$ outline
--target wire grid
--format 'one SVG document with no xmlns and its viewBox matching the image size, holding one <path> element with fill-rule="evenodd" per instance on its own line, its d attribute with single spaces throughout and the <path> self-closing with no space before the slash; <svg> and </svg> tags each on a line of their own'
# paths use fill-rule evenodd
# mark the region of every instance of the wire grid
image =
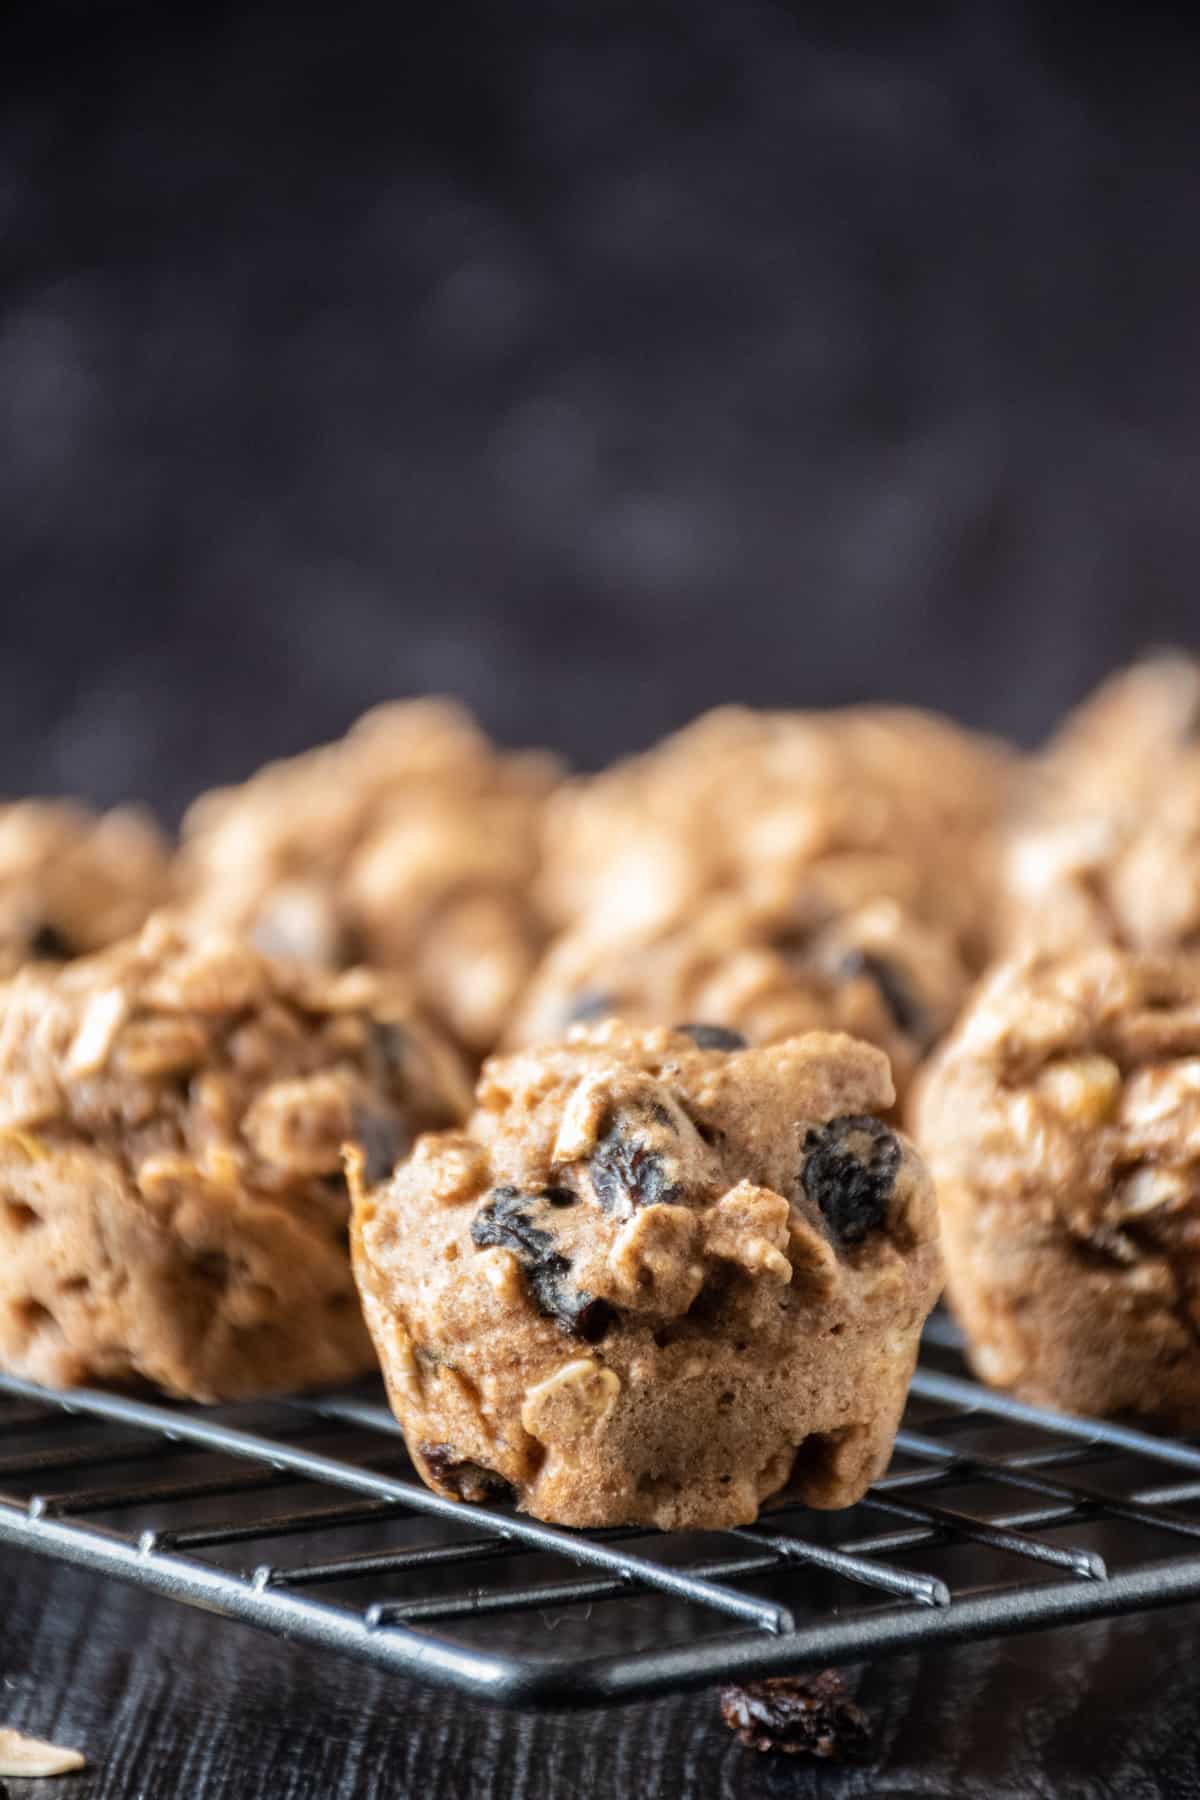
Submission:
<svg viewBox="0 0 1200 1800">
<path fill-rule="evenodd" d="M 686 1687 L 899 1653 L 926 1643 L 992 1636 L 1200 1598 L 1200 1448 L 1112 1424 L 1068 1418 L 998 1396 L 963 1378 L 944 1329 L 935 1327 L 917 1373 L 891 1467 L 857 1506 L 835 1515 L 785 1507 L 745 1529 L 665 1536 L 644 1529 L 579 1532 L 551 1528 L 507 1509 L 466 1507 L 433 1494 L 414 1479 L 394 1420 L 374 1390 L 213 1409 L 147 1403 L 92 1390 L 53 1393 L 21 1380 L 0 1377 L 0 1541 L 135 1583 L 183 1602 L 497 1703 L 566 1706 L 628 1701 Z"/>
</svg>

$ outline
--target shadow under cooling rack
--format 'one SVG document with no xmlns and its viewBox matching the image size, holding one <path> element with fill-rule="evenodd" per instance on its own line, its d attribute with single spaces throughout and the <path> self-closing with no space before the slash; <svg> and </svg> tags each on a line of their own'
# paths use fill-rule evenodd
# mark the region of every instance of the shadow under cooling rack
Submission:
<svg viewBox="0 0 1200 1800">
<path fill-rule="evenodd" d="M 945 1328 L 933 1328 L 888 1472 L 857 1506 L 833 1515 L 790 1506 L 766 1513 L 753 1528 L 671 1536 L 640 1529 L 584 1532 L 553 1529 L 509 1510 L 467 1507 L 435 1496 L 414 1479 L 396 1426 L 376 1389 L 212 1409 L 145 1403 L 101 1392 L 52 1393 L 24 1381 L 0 1377 L 0 1542 L 91 1569 L 292 1638 L 501 1703 L 565 1706 L 627 1701 L 684 1687 L 883 1656 L 933 1642 L 987 1637 L 1200 1598 L 1200 1448 L 1114 1425 L 1068 1418 L 1008 1400 L 966 1380 Z"/>
</svg>

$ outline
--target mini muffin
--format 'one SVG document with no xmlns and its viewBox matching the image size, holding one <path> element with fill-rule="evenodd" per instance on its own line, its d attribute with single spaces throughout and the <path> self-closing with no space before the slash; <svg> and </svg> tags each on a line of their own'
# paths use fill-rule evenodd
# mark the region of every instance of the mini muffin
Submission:
<svg viewBox="0 0 1200 1800">
<path fill-rule="evenodd" d="M 347 1242 L 349 1203 L 341 1167 L 342 1146 L 356 1141 L 376 1176 L 384 1175 L 420 1131 L 462 1119 L 470 1092 L 457 1056 L 420 1017 L 400 978 L 359 970 L 336 975 L 272 962 L 244 942 L 217 934 L 189 937 L 160 915 L 137 938 L 57 969 L 31 965 L 0 988 L 0 1367 L 54 1386 L 145 1379 L 194 1399 L 232 1398 L 347 1379 L 374 1366 L 351 1276 Z"/>
<path fill-rule="evenodd" d="M 562 788 L 547 811 L 544 893 L 547 910 L 564 925 L 580 923 L 615 940 L 677 924 L 713 895 L 726 892 L 783 911 L 816 893 L 828 912 L 839 914 L 881 897 L 899 902 L 913 917 L 947 931 L 972 966 L 987 954 L 994 892 L 991 838 L 1008 799 L 1014 760 L 1007 749 L 931 715 L 902 709 L 862 708 L 822 713 L 760 713 L 732 707 L 709 713 L 644 755 Z"/>
<path fill-rule="evenodd" d="M 753 1044 L 771 1043 L 812 1030 L 841 1031 L 873 1043 L 888 1054 L 900 1103 L 919 1063 L 952 1022 L 967 992 L 968 975 L 948 934 L 915 919 L 893 900 L 869 903 L 838 919 L 825 916 L 819 906 L 768 907 L 726 897 L 707 902 L 693 920 L 617 943 L 584 926 L 563 934 L 549 950 L 518 1010 L 508 1041 L 513 1047 L 555 1040 L 574 1023 L 616 1016 L 640 1026 L 679 1025 L 696 1019 L 717 1025 Z"/>
<path fill-rule="evenodd" d="M 1103 1415 L 1131 1410 L 1176 1428 L 1200 1428 L 1200 958 L 1096 949 L 1019 958 L 996 969 L 923 1079 L 916 1112 L 918 1132 L 938 1185 L 950 1301 L 967 1334 L 971 1360 L 983 1379 L 1027 1398 L 1069 1410 Z"/>
<path fill-rule="evenodd" d="M 1047 806 L 1060 797 L 1063 810 L 1119 811 L 1136 817 L 1160 790 L 1163 764 L 1196 745 L 1200 731 L 1200 661 L 1183 650 L 1169 649 L 1150 653 L 1108 678 L 1066 717 L 1034 765 L 1037 788 Z"/>
<path fill-rule="evenodd" d="M 166 843 L 149 816 L 134 808 L 120 808 L 98 815 L 70 802 L 28 800 L 0 806 L 0 976 L 8 975 L 30 960 L 63 961 L 99 950 L 138 929 L 152 910 L 164 903 L 169 893 L 169 861 Z"/>
<path fill-rule="evenodd" d="M 1108 681 L 1069 718 L 1035 765 L 1030 797 L 1007 835 L 1000 875 L 1007 898 L 1004 938 L 1008 950 L 1064 950 L 1102 944 L 1163 951 L 1200 948 L 1200 663 L 1175 652 L 1144 661 Z"/>
<path fill-rule="evenodd" d="M 886 1466 L 911 1376 L 921 1327 L 942 1283 L 935 1206 L 928 1175 L 911 1146 L 880 1118 L 895 1098 L 884 1055 L 845 1036 L 818 1033 L 753 1049 L 712 1027 L 640 1032 L 611 1020 L 561 1043 L 488 1062 L 465 1130 L 426 1135 L 386 1184 L 356 1176 L 353 1242 L 356 1275 L 395 1411 L 420 1474 L 440 1493 L 469 1501 L 506 1496 L 540 1518 L 569 1525 L 716 1528 L 752 1521 L 765 1500 L 792 1496 L 818 1507 L 848 1506 Z"/>
<path fill-rule="evenodd" d="M 191 807 L 184 821 L 180 871 L 192 914 L 204 923 L 245 931 L 267 952 L 337 967 L 358 962 L 410 971 L 423 1002 L 464 1048 L 479 1056 L 494 1044 L 542 948 L 545 932 L 530 891 L 537 870 L 541 813 L 559 773 L 554 759 L 540 753 L 501 753 L 462 709 L 447 701 L 419 700 L 370 711 L 341 741 L 265 768 L 240 787 L 205 794 Z"/>
</svg>

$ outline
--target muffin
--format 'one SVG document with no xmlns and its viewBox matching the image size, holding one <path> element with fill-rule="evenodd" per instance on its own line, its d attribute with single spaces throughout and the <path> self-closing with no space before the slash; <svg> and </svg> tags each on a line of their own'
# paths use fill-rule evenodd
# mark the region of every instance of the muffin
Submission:
<svg viewBox="0 0 1200 1800">
<path fill-rule="evenodd" d="M 361 970 L 335 974 L 272 962 L 242 940 L 218 934 L 190 935 L 160 915 L 136 938 L 61 967 L 27 966 L 0 989 L 0 1367 L 53 1386 L 145 1379 L 195 1400 L 233 1398 L 342 1380 L 374 1366 L 350 1271 L 342 1145 L 354 1141 L 381 1178 L 421 1130 L 457 1123 L 469 1102 L 469 1087 L 456 1053 L 424 1022 L 400 978 Z"/>
<path fill-rule="evenodd" d="M 753 1049 L 714 1026 L 640 1032 L 613 1019 L 560 1043 L 489 1061 L 465 1129 L 425 1135 L 389 1181 L 375 1185 L 354 1157 L 354 1267 L 393 1405 L 418 1471 L 437 1492 L 468 1501 L 508 1498 L 540 1518 L 574 1526 L 726 1527 L 752 1521 L 765 1501 L 793 1497 L 823 1508 L 850 1505 L 886 1465 L 911 1376 L 921 1327 L 942 1283 L 934 1199 L 925 1168 L 910 1145 L 881 1118 L 895 1098 L 884 1055 L 846 1036 L 816 1033 Z"/>
<path fill-rule="evenodd" d="M 1063 950 L 1105 944 L 1147 951 L 1200 948 L 1200 663 L 1174 652 L 1147 660 L 1109 680 L 1067 721 L 1036 765 L 1031 796 L 1007 835 L 1000 875 L 1006 896 L 1004 943 L 1009 950 Z"/>
<path fill-rule="evenodd" d="M 530 891 L 538 868 L 541 814 L 559 773 L 554 759 L 540 753 L 503 753 L 496 749 L 462 709 L 447 701 L 417 700 L 370 711 L 341 741 L 265 768 L 240 787 L 210 792 L 195 802 L 184 819 L 180 870 L 190 914 L 202 923 L 246 932 L 266 952 L 335 967 L 361 962 L 410 971 L 422 1001 L 467 1052 L 479 1057 L 495 1043 L 543 945 L 545 930 Z"/>
<path fill-rule="evenodd" d="M 915 1115 L 918 1134 L 938 1186 L 950 1301 L 967 1334 L 970 1360 L 983 1379 L 1028 1399 L 1073 1411 L 1105 1415 L 1129 1410 L 1183 1430 L 1200 1424 L 1200 958 L 1101 947 L 1017 958 L 993 972 L 922 1080 Z"/>
<path fill-rule="evenodd" d="M 1007 749 L 931 715 L 904 709 L 862 708 L 822 713 L 772 713 L 729 707 L 709 713 L 647 753 L 595 777 L 566 784 L 547 809 L 543 894 L 548 912 L 563 925 L 578 924 L 616 940 L 678 924 L 707 899 L 724 892 L 783 912 L 800 902 L 838 916 L 879 898 L 894 900 L 917 920 L 945 930 L 971 967 L 983 960 L 990 942 L 994 891 L 993 831 L 1009 795 L 1014 761 Z"/>
<path fill-rule="evenodd" d="M 134 808 L 119 808 L 99 815 L 71 802 L 27 800 L 0 806 L 0 976 L 7 976 L 31 960 L 61 962 L 99 950 L 136 930 L 169 896 L 169 858 L 166 843 L 149 816 Z"/>
<path fill-rule="evenodd" d="M 583 925 L 562 935 L 548 951 L 521 1003 L 506 1042 L 517 1047 L 562 1038 L 572 1024 L 616 1016 L 639 1026 L 680 1025 L 697 1019 L 727 1028 L 751 1044 L 773 1043 L 811 1030 L 844 1031 L 886 1051 L 901 1105 L 918 1064 L 953 1021 L 967 989 L 968 974 L 948 934 L 919 921 L 893 900 L 871 902 L 837 919 L 817 909 L 770 907 L 722 896 L 702 906 L 694 919 L 617 942 Z"/>
</svg>

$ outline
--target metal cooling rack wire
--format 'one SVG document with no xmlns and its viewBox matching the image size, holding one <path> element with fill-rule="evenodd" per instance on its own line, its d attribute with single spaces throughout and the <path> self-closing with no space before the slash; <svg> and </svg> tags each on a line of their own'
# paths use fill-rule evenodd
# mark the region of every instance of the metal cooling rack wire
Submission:
<svg viewBox="0 0 1200 1800">
<path fill-rule="evenodd" d="M 1066 1418 L 995 1394 L 926 1365 L 918 1370 L 894 1466 L 847 1515 L 850 1535 L 827 1543 L 813 1515 L 791 1508 L 748 1528 L 706 1535 L 688 1566 L 658 1559 L 655 1549 L 679 1544 L 646 1531 L 566 1532 L 504 1510 L 461 1507 L 401 1475 L 313 1447 L 333 1434 L 353 1454 L 407 1469 L 397 1426 L 384 1405 L 356 1394 L 292 1400 L 282 1410 L 291 1425 L 277 1435 L 227 1421 L 254 1416 L 253 1407 L 206 1413 L 84 1390 L 58 1395 L 13 1378 L 0 1378 L 0 1540 L 406 1675 L 509 1704 L 596 1705 L 735 1678 L 893 1654 L 927 1643 L 1005 1634 L 1200 1597 L 1200 1520 L 1175 1509 L 1200 1502 L 1200 1449 L 1116 1425 Z M 649 1593 L 699 1609 L 707 1629 L 663 1645 L 660 1617 L 651 1610 L 608 1651 L 560 1649 L 535 1619 L 514 1648 L 469 1641 L 484 1621 L 634 1599 Z M 419 1516 L 455 1531 L 440 1542 L 327 1553 L 296 1563 L 248 1560 L 242 1569 L 219 1566 L 201 1552 L 304 1537 L 319 1542 L 336 1532 Z M 1111 1572 L 1095 1545 L 1041 1536 L 1097 1526 L 1159 1534 L 1164 1551 Z M 1086 1468 L 1101 1458 L 1171 1476 L 1113 1494 L 1086 1483 Z M 317 1597 L 320 1589 L 404 1575 L 416 1591 L 352 1603 Z M 1022 1441 L 1007 1450 L 982 1452 L 961 1441 L 978 1426 L 1009 1426 Z M 185 1502 L 230 1499 L 229 1517 L 187 1523 L 174 1516 Z M 966 1548 L 985 1557 L 986 1581 L 952 1579 L 950 1554 Z M 321 1489 L 320 1499 L 263 1511 L 261 1496 L 302 1486 Z M 552 1558 L 546 1574 L 512 1582 L 511 1558 Z M 740 1585 L 749 1582 L 801 1593 L 803 1610 Z M 164 1455 L 200 1458 L 194 1472 L 161 1473 Z M 54 1442 L 66 1425 L 89 1427 L 88 1441 Z M 100 1523 L 135 1511 L 153 1523 Z M 5 1450 L 18 1436 L 35 1439 L 32 1449 Z M 443 1587 L 461 1569 L 463 1585 Z"/>
</svg>

